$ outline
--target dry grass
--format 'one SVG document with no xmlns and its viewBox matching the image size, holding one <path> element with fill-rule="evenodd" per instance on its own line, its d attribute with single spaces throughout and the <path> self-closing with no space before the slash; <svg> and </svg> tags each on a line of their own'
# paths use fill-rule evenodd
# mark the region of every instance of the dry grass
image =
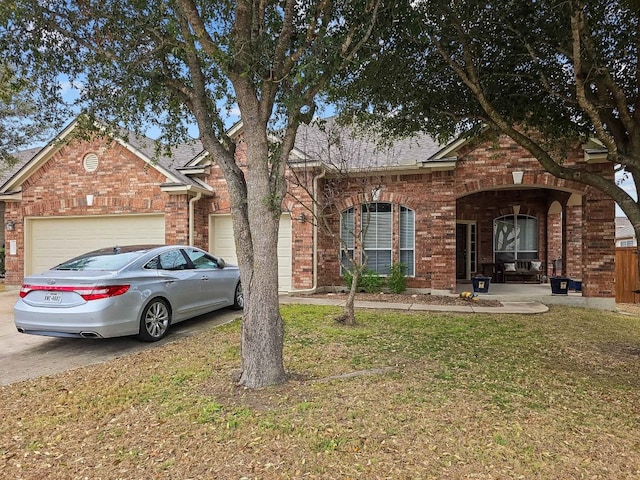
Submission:
<svg viewBox="0 0 640 480">
<path fill-rule="evenodd" d="M 292 377 L 286 385 L 252 391 L 235 388 L 231 379 L 238 373 L 238 323 L 100 365 L 0 388 L 2 422 L 0 428 L 0 478 L 15 479 L 441 479 L 633 479 L 640 477 L 640 317 L 555 306 L 548 314 L 533 316 L 506 316 L 359 312 L 357 328 L 339 327 L 331 319 L 340 309 L 324 307 L 286 306 L 286 364 Z"/>
</svg>

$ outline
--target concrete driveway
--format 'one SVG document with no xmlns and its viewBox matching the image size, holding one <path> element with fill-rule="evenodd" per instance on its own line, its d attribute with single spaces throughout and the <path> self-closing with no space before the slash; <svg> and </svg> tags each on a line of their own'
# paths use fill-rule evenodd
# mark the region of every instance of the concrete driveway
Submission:
<svg viewBox="0 0 640 480">
<path fill-rule="evenodd" d="M 166 338 L 159 342 L 150 344 L 137 341 L 135 338 L 126 337 L 109 339 L 70 339 L 21 334 L 16 331 L 13 321 L 13 306 L 18 296 L 18 290 L 13 289 L 0 292 L 0 385 L 5 385 L 20 381 L 102 362 L 139 351 L 155 347 L 161 344 L 174 341 L 234 320 L 240 317 L 240 313 L 229 309 L 225 309 L 182 322 L 172 327 Z"/>
</svg>

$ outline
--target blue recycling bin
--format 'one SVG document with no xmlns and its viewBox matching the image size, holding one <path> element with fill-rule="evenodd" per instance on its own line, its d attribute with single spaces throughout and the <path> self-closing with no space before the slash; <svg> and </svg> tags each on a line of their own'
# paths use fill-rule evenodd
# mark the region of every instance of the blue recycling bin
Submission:
<svg viewBox="0 0 640 480">
<path fill-rule="evenodd" d="M 488 293 L 491 279 L 491 277 L 479 276 L 472 278 L 473 291 L 476 293 Z"/>
<path fill-rule="evenodd" d="M 580 280 L 570 279 L 569 282 L 569 290 L 572 290 L 576 292 L 581 292 L 582 290 L 582 281 Z"/>
</svg>

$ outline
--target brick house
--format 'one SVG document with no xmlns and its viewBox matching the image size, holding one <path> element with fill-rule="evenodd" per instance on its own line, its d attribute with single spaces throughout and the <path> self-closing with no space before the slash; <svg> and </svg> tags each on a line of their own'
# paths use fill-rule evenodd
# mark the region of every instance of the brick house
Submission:
<svg viewBox="0 0 640 480">
<path fill-rule="evenodd" d="M 356 141 L 346 135 L 338 145 L 353 147 L 347 161 L 340 164 L 350 172 L 347 176 L 326 165 L 338 155 L 322 142 L 318 127 L 302 127 L 290 159 L 289 194 L 283 203 L 279 243 L 279 274 L 281 291 L 307 291 L 343 285 L 340 239 L 346 227 L 360 224 L 366 212 L 373 221 L 365 243 L 372 268 L 384 274 L 390 263 L 401 262 L 407 266 L 408 288 L 435 293 L 451 292 L 457 284 L 479 274 L 503 277 L 502 265 L 523 261 L 534 262 L 539 277 L 560 274 L 582 280 L 583 296 L 596 302 L 614 305 L 614 202 L 591 187 L 558 179 L 543 171 L 537 161 L 507 138 L 483 140 L 482 136 L 463 136 L 442 147 L 424 135 L 398 142 L 385 151 L 364 140 Z M 151 139 L 74 138 L 75 121 L 43 148 L 24 156 L 2 181 L 0 199 L 4 206 L 6 283 L 18 285 L 25 274 L 43 270 L 68 257 L 94 248 L 127 243 L 190 243 L 212 251 L 231 262 L 236 261 L 228 197 L 222 173 L 197 143 L 176 148 L 171 157 L 156 157 Z M 567 155 L 566 164 L 581 164 L 609 176 L 614 174 L 600 146 L 582 144 Z M 322 199 L 324 216 L 332 234 L 316 227 L 309 191 Z M 241 124 L 230 129 L 230 136 L 240 138 Z M 527 280 L 506 274 L 507 281 Z"/>
</svg>

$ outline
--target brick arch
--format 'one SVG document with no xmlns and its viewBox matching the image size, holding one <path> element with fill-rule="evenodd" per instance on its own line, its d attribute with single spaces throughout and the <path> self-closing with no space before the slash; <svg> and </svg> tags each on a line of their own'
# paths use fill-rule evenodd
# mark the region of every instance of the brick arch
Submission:
<svg viewBox="0 0 640 480">
<path fill-rule="evenodd" d="M 366 199 L 364 194 L 354 194 L 348 197 L 341 199 L 336 202 L 336 207 L 340 213 L 341 212 L 349 208 L 355 207 L 367 203 L 389 203 L 404 206 L 416 211 L 418 208 L 417 201 L 407 194 L 394 192 L 385 192 L 383 188 L 380 194 L 380 197 L 374 202 Z"/>
<path fill-rule="evenodd" d="M 506 170 L 500 175 L 486 176 L 469 180 L 456 181 L 455 193 L 457 198 L 480 192 L 485 191 L 518 187 L 519 185 L 523 186 L 543 188 L 580 193 L 582 194 L 586 193 L 586 186 L 579 183 L 558 178 L 547 172 L 529 172 L 525 171 L 523 178 L 522 183 L 518 185 L 513 184 L 512 170 Z"/>
</svg>

